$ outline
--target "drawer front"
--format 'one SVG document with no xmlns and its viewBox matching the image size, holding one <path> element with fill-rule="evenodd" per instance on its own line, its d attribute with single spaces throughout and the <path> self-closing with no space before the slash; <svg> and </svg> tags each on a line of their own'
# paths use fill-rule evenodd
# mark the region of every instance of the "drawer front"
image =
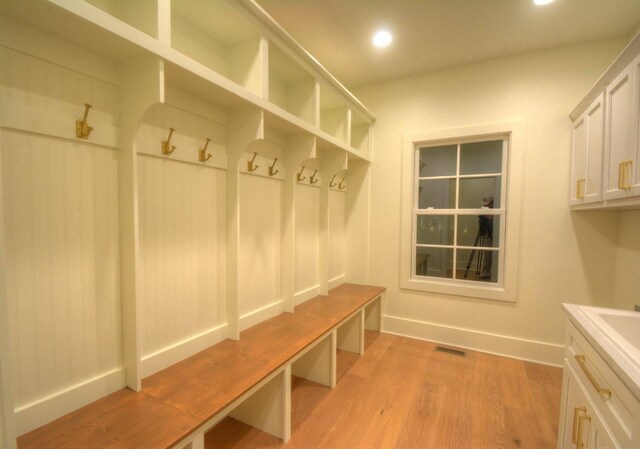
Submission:
<svg viewBox="0 0 640 449">
<path fill-rule="evenodd" d="M 564 367 L 565 371 L 563 397 L 565 406 L 560 423 L 564 430 L 558 445 L 558 449 L 578 449 L 582 448 L 597 449 L 628 449 L 616 441 L 611 432 L 586 392 L 586 388 L 578 378 L 578 374 L 566 360 Z"/>
<path fill-rule="evenodd" d="M 625 447 L 629 447 L 634 438 L 632 431 L 634 424 L 634 413 L 637 407 L 635 398 L 618 377 L 572 323 L 569 323 L 568 332 L 568 346 L 565 354 L 567 361 L 576 373 L 605 420 L 610 426 L 615 436 Z"/>
</svg>

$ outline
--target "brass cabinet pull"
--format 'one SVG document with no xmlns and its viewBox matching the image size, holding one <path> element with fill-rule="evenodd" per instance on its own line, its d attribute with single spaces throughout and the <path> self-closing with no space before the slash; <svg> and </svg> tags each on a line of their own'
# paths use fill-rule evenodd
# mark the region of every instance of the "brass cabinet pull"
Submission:
<svg viewBox="0 0 640 449">
<path fill-rule="evenodd" d="M 579 415 L 582 411 L 582 413 L 586 413 L 586 407 L 575 407 L 574 411 L 573 424 L 572 443 L 577 444 L 578 440 L 578 427 Z"/>
<path fill-rule="evenodd" d="M 578 417 L 577 442 L 576 441 L 577 449 L 584 449 L 585 445 L 583 439 L 583 432 L 582 425 L 583 421 L 591 421 L 591 417 L 588 415 L 583 415 Z"/>
<path fill-rule="evenodd" d="M 586 366 L 586 357 L 583 355 L 576 355 L 575 358 L 578 363 L 587 377 L 598 393 L 604 396 L 610 397 L 612 393 L 610 389 L 602 388 L 597 382 Z"/>
<path fill-rule="evenodd" d="M 585 183 L 585 179 L 578 179 L 576 185 L 576 198 L 579 199 L 584 199 L 585 195 L 584 189 Z"/>
<path fill-rule="evenodd" d="M 632 160 L 628 160 L 626 161 L 625 162 L 625 179 L 624 190 L 631 190 L 632 188 L 631 180 L 632 176 L 632 168 L 633 162 Z"/>
<path fill-rule="evenodd" d="M 633 161 L 631 160 L 627 160 L 619 163 L 618 185 L 618 189 L 627 191 L 632 189 L 631 180 Z"/>
</svg>

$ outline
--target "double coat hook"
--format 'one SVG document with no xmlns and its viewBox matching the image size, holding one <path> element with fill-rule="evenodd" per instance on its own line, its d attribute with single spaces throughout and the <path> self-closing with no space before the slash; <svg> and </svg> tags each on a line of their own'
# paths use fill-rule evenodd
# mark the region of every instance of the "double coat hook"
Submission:
<svg viewBox="0 0 640 449">
<path fill-rule="evenodd" d="M 336 175 L 334 175 L 331 180 L 329 186 L 331 188 L 335 187 L 337 185 L 334 181 L 336 177 Z"/>
<path fill-rule="evenodd" d="M 314 172 L 312 176 L 310 178 L 310 184 L 313 185 L 317 183 L 318 182 L 318 178 L 317 180 L 316 177 L 317 170 L 314 170 Z"/>
<path fill-rule="evenodd" d="M 256 152 L 254 152 L 253 158 L 249 161 L 247 163 L 247 168 L 248 172 L 252 172 L 256 170 L 260 167 L 258 165 L 254 165 L 254 162 L 256 158 L 258 153 Z"/>
<path fill-rule="evenodd" d="M 339 190 L 342 190 L 346 188 L 346 184 L 344 184 L 345 180 L 345 178 L 342 178 L 342 180 L 338 186 Z"/>
<path fill-rule="evenodd" d="M 301 182 L 305 180 L 306 178 L 306 176 L 302 176 L 303 171 L 304 173 L 305 168 L 303 165 L 299 173 L 297 173 L 296 177 L 298 182 Z"/>
<path fill-rule="evenodd" d="M 274 158 L 273 164 L 269 167 L 269 176 L 275 176 L 280 171 L 275 169 L 275 166 L 278 160 L 277 158 Z"/>
<path fill-rule="evenodd" d="M 162 142 L 162 153 L 166 155 L 172 154 L 176 148 L 175 146 L 171 145 L 171 141 L 172 135 L 175 130 L 174 128 L 169 128 L 170 130 L 169 136 L 168 136 L 167 140 Z"/>
<path fill-rule="evenodd" d="M 205 162 L 209 160 L 212 156 L 212 155 L 206 152 L 207 147 L 210 141 L 210 138 L 206 138 L 206 140 L 204 148 L 200 149 L 199 150 L 199 161 L 201 162 Z"/>
<path fill-rule="evenodd" d="M 85 110 L 84 115 L 82 121 L 76 119 L 76 136 L 79 138 L 88 139 L 89 135 L 93 131 L 93 127 L 89 126 L 87 121 L 89 110 L 92 106 L 92 105 L 85 103 Z"/>
</svg>

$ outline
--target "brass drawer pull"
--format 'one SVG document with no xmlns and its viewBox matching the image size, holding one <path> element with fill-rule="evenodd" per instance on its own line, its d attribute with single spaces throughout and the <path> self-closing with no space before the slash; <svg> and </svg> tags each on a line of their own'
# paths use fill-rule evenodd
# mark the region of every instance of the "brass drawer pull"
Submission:
<svg viewBox="0 0 640 449">
<path fill-rule="evenodd" d="M 590 372 L 586 366 L 586 357 L 583 355 L 576 355 L 575 358 L 578 363 L 587 377 L 594 387 L 598 393 L 606 397 L 610 397 L 612 393 L 610 389 L 600 387 L 596 380 Z"/>
<path fill-rule="evenodd" d="M 578 431 L 579 415 L 582 411 L 582 413 L 586 413 L 586 407 L 580 407 L 576 406 L 574 410 L 573 424 L 572 443 L 577 444 L 578 440 Z"/>
<path fill-rule="evenodd" d="M 583 415 L 578 418 L 577 443 L 576 441 L 577 449 L 584 449 L 585 445 L 584 441 L 583 440 L 583 427 L 582 429 L 583 420 L 589 421 L 590 423 L 591 419 L 592 418 L 588 415 Z"/>
</svg>

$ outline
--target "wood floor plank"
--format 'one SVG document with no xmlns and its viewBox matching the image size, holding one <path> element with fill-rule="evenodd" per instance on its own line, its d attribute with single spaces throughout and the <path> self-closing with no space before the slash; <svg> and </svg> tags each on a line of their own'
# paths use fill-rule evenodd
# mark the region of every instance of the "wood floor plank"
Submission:
<svg viewBox="0 0 640 449">
<path fill-rule="evenodd" d="M 213 437 L 207 439 L 207 448 L 249 448 L 256 447 L 294 449 L 372 448 L 431 449 L 555 449 L 561 382 L 561 369 L 469 351 L 465 357 L 436 352 L 436 344 L 383 334 L 372 340 L 367 350 L 345 373 L 335 389 L 318 386 L 322 393 L 300 394 L 304 389 L 293 389 L 292 400 L 295 428 L 291 439 L 285 444 L 256 430 L 233 423 L 226 428 L 216 428 L 216 438 L 225 444 L 213 443 Z M 294 384 L 303 385 L 309 381 L 294 380 Z M 238 439 L 234 442 L 233 432 L 238 432 Z"/>
</svg>

